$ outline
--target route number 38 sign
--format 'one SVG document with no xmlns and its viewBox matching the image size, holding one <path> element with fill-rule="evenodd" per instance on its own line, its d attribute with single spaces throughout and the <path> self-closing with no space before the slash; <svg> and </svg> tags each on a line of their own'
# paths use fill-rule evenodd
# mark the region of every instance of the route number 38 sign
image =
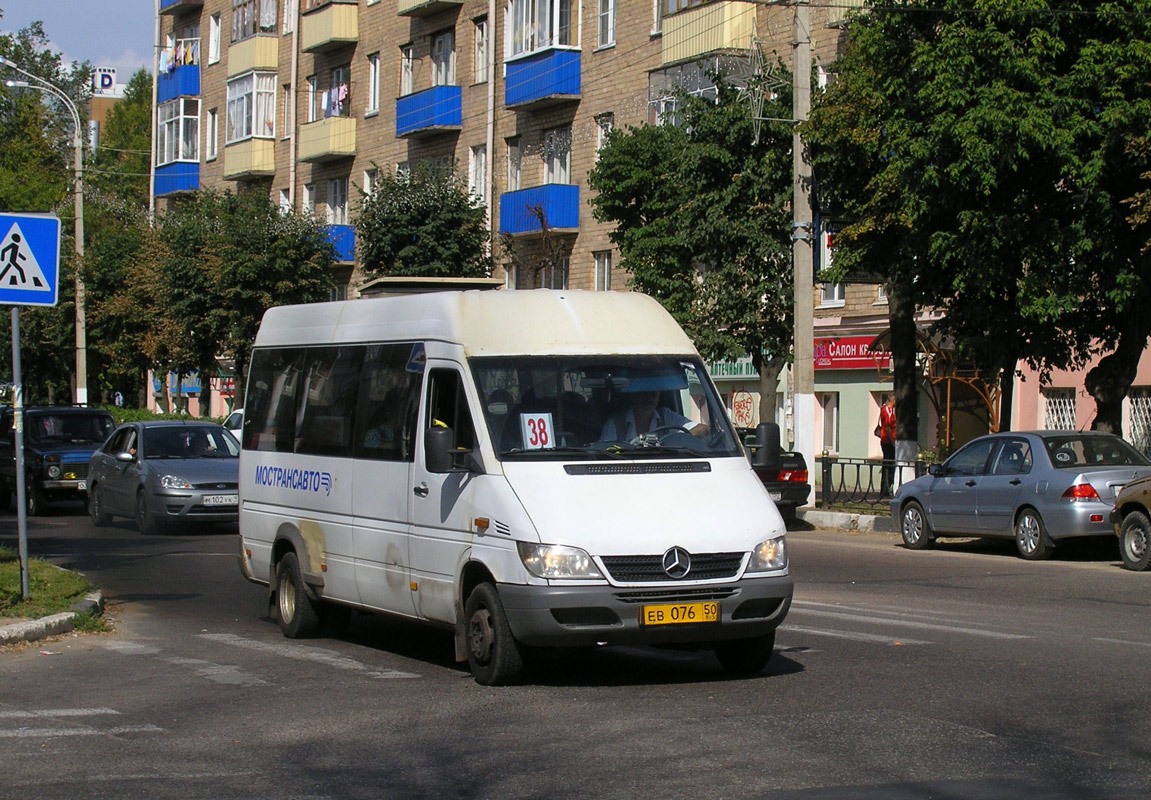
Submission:
<svg viewBox="0 0 1151 800">
<path fill-rule="evenodd" d="M 525 413 L 520 415 L 521 432 L 524 450 L 536 450 L 554 447 L 553 436 L 552 413 Z"/>
</svg>

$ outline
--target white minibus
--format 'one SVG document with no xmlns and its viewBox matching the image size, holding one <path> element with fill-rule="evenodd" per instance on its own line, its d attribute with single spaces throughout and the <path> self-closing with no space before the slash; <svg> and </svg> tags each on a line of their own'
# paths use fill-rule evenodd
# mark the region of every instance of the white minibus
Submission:
<svg viewBox="0 0 1151 800">
<path fill-rule="evenodd" d="M 269 586 L 269 602 L 286 637 L 315 636 L 326 615 L 346 618 L 348 608 L 384 612 L 454 629 L 457 660 L 466 660 L 479 684 L 517 683 L 536 648 L 637 644 L 714 650 L 723 668 L 753 674 L 765 668 L 792 597 L 782 518 L 753 471 L 697 350 L 667 311 L 639 293 L 538 290 L 446 292 L 272 308 L 265 315 L 254 346 L 244 402 L 240 487 L 241 568 L 248 579 Z M 778 453 L 778 428 L 774 428 L 762 451 Z"/>
</svg>

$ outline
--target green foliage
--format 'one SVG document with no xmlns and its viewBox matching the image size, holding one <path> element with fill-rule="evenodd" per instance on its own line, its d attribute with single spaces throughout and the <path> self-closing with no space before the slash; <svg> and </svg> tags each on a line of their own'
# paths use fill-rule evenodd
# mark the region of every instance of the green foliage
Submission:
<svg viewBox="0 0 1151 800">
<path fill-rule="evenodd" d="M 790 351 L 792 328 L 792 277 L 790 239 L 791 131 L 784 123 L 766 123 L 757 144 L 748 105 L 720 78 L 714 98 L 682 97 L 682 126 L 641 126 L 611 133 L 588 180 L 595 194 L 590 201 L 597 219 L 616 223 L 610 236 L 621 252 L 622 266 L 630 272 L 633 288 L 657 298 L 689 332 L 706 358 L 721 359 L 750 355 L 758 368 L 769 358 L 781 363 Z M 790 96 L 784 93 L 765 108 L 764 116 L 783 119 L 790 115 Z"/>
<path fill-rule="evenodd" d="M 29 558 L 29 598 L 26 602 L 22 597 L 20 564 L 17 552 L 0 546 L 0 616 L 36 618 L 69 610 L 73 604 L 81 601 L 95 589 L 81 574 L 61 569 L 38 558 Z"/>
<path fill-rule="evenodd" d="M 408 174 L 391 175 L 380 169 L 381 176 L 371 195 L 363 195 L 356 224 L 359 253 L 364 273 L 370 276 L 444 277 L 488 277 L 492 271 L 491 240 L 484 206 L 471 194 L 462 178 L 453 171 L 436 170 L 420 164 Z"/>
</svg>

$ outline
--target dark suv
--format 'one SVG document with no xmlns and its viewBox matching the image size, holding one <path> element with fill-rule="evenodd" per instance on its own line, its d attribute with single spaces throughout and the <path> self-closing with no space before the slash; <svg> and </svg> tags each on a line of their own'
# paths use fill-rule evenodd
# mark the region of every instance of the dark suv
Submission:
<svg viewBox="0 0 1151 800">
<path fill-rule="evenodd" d="M 24 409 L 24 458 L 25 462 L 27 508 L 29 516 L 43 513 L 46 503 L 52 499 L 73 498 L 86 499 L 88 464 L 92 453 L 102 445 L 115 427 L 115 419 L 107 412 L 94 408 L 63 406 L 32 406 Z M 16 489 L 16 466 L 12 408 L 4 408 L 0 415 L 0 508 L 7 508 Z"/>
</svg>

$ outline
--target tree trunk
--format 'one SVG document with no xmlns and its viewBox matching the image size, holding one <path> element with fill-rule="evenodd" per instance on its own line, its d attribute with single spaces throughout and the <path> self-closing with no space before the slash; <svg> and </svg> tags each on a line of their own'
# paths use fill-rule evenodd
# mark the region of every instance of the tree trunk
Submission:
<svg viewBox="0 0 1151 800">
<path fill-rule="evenodd" d="M 761 354 L 752 354 L 752 364 L 759 376 L 759 413 L 758 417 L 760 422 L 775 422 L 776 398 L 779 376 L 785 362 L 784 358 L 774 357 L 764 360 Z"/>
<path fill-rule="evenodd" d="M 908 282 L 892 281 L 888 287 L 888 301 L 896 417 L 896 441 L 916 442 L 918 437 L 918 376 L 917 355 L 918 349 L 915 316 L 915 302 L 913 292 Z"/>
<path fill-rule="evenodd" d="M 1116 349 L 1101 359 L 1097 365 L 1088 372 L 1085 378 L 1085 388 L 1094 397 L 1097 407 L 1096 414 L 1091 424 L 1092 429 L 1122 435 L 1122 404 L 1136 376 L 1139 362 L 1149 337 L 1145 330 L 1135 330 L 1133 326 L 1121 334 Z"/>
<path fill-rule="evenodd" d="M 1017 359 L 1009 360 L 1009 366 L 1003 369 L 1000 374 L 1000 395 L 998 427 L 998 431 L 1010 431 L 1016 373 Z"/>
</svg>

